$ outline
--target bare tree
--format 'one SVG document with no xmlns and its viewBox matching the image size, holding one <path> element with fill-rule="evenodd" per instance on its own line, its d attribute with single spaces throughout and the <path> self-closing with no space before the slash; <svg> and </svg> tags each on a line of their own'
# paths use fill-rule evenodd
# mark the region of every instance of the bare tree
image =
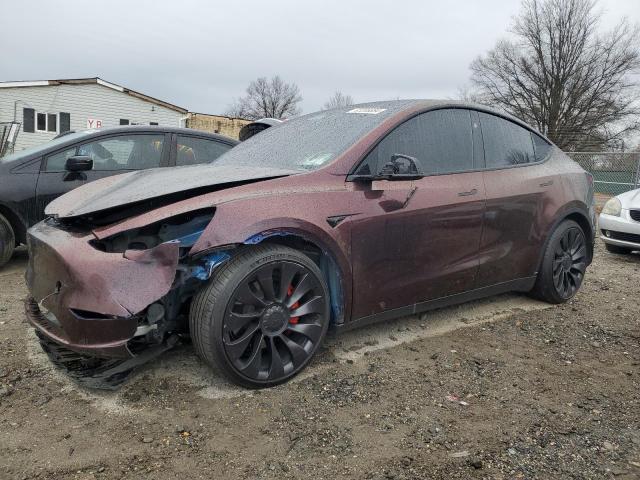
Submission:
<svg viewBox="0 0 640 480">
<path fill-rule="evenodd" d="M 584 148 L 586 144 L 605 144 L 639 128 L 638 83 L 632 76 L 640 67 L 640 56 L 638 48 L 638 27 L 631 26 L 625 18 L 611 31 L 601 35 L 598 26 L 598 13 L 593 0 L 523 0 L 521 13 L 514 21 L 512 32 L 516 37 L 512 40 L 501 40 L 487 55 L 479 57 L 471 64 L 472 80 L 482 100 L 517 116 L 545 133 L 560 147 L 566 149 Z"/>
<path fill-rule="evenodd" d="M 483 103 L 484 99 L 479 93 L 468 85 L 465 85 L 458 88 L 457 93 L 453 98 L 454 100 L 458 100 L 470 103 L 475 103 L 479 104 Z"/>
<path fill-rule="evenodd" d="M 258 78 L 250 83 L 246 90 L 246 95 L 238 100 L 228 109 L 227 114 L 231 116 L 249 119 L 272 118 L 282 119 L 298 115 L 301 111 L 297 104 L 302 100 L 297 84 L 291 83 L 286 83 L 280 77 L 276 75 L 269 80 L 265 77 Z"/>
<path fill-rule="evenodd" d="M 324 104 L 324 109 L 326 110 L 330 109 L 350 106 L 354 104 L 352 97 L 349 95 L 344 95 L 341 91 L 336 91 L 332 97 Z"/>
</svg>

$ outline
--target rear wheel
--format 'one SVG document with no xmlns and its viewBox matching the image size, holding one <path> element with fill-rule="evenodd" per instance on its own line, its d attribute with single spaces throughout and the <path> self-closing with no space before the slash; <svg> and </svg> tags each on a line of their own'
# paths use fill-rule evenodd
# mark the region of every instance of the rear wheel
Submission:
<svg viewBox="0 0 640 480">
<path fill-rule="evenodd" d="M 13 229 L 8 221 L 4 216 L 0 215 L 0 267 L 6 264 L 10 260 L 15 248 L 15 235 Z"/>
<path fill-rule="evenodd" d="M 235 383 L 252 388 L 268 387 L 285 382 L 301 371 L 311 359 L 325 336 L 330 318 L 329 294 L 321 272 L 315 263 L 305 255 L 289 247 L 265 245 L 251 248 L 233 258 L 225 264 L 205 288 L 193 298 L 190 315 L 190 330 L 196 350 L 200 357 Z"/>
<path fill-rule="evenodd" d="M 623 247 L 606 243 L 605 244 L 605 248 L 610 252 L 616 254 L 630 254 L 632 251 L 632 249 L 625 247 Z"/>
<path fill-rule="evenodd" d="M 550 303 L 564 303 L 573 297 L 581 286 L 587 266 L 588 250 L 585 234 L 581 227 L 575 222 L 571 220 L 564 220 L 553 232 L 546 247 L 536 282 L 532 293 L 537 297 Z"/>
</svg>

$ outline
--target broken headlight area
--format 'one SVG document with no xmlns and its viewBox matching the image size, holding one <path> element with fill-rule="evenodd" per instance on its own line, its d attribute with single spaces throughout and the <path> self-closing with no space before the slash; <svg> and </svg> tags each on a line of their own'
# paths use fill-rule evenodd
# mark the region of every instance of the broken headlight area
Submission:
<svg viewBox="0 0 640 480">
<path fill-rule="evenodd" d="M 178 344 L 181 338 L 188 338 L 188 325 L 189 311 L 192 297 L 215 272 L 217 268 L 231 258 L 237 245 L 229 245 L 193 256 L 188 253 L 211 221 L 215 212 L 213 207 L 170 217 L 142 227 L 119 232 L 104 238 L 94 238 L 82 241 L 93 264 L 102 265 L 103 261 L 114 262 L 103 258 L 100 252 L 115 254 L 119 268 L 113 268 L 105 278 L 109 280 L 109 293 L 114 304 L 122 306 L 129 314 L 115 314 L 115 309 L 101 304 L 101 300 L 73 302 L 57 309 L 57 313 L 66 315 L 57 330 L 49 324 L 42 326 L 41 345 L 55 364 L 64 369 L 81 384 L 95 388 L 114 388 L 139 366 Z M 92 276 L 79 274 L 67 283 L 81 282 L 85 287 L 91 280 Z M 124 290 L 120 286 L 127 281 L 131 285 Z M 119 331 L 118 335 L 107 335 L 115 329 Z M 44 315 L 38 315 L 39 324 Z M 117 353 L 113 347 L 117 343 Z"/>
<path fill-rule="evenodd" d="M 132 353 L 137 354 L 147 346 L 160 344 L 173 335 L 187 333 L 189 303 L 194 294 L 213 273 L 215 269 L 230 258 L 233 245 L 193 257 L 189 255 L 189 251 L 209 224 L 215 212 L 215 207 L 193 211 L 167 218 L 139 228 L 124 231 L 102 239 L 95 239 L 90 241 L 93 248 L 108 253 L 122 253 L 127 260 L 143 263 L 163 263 L 163 255 L 160 251 L 164 246 L 178 244 L 179 252 L 173 280 L 169 291 L 137 314 L 138 324 L 135 335 L 129 347 Z"/>
<path fill-rule="evenodd" d="M 103 239 L 90 240 L 90 244 L 98 250 L 108 253 L 124 253 L 129 250 L 148 250 L 166 242 L 179 242 L 182 250 L 181 256 L 186 255 L 186 249 L 192 247 L 212 219 L 215 211 L 214 207 L 186 213 L 163 219 L 140 228 L 124 231 Z"/>
<path fill-rule="evenodd" d="M 156 356 L 153 352 L 161 353 L 175 346 L 182 339 L 189 337 L 188 318 L 192 298 L 207 280 L 214 274 L 216 269 L 232 257 L 232 249 L 220 250 L 195 258 L 186 255 L 180 260 L 176 269 L 175 278 L 170 290 L 161 298 L 151 304 L 135 316 L 137 321 L 137 327 L 133 336 L 127 344 L 128 351 L 136 358 L 142 359 L 146 362 Z M 136 360 L 135 364 L 141 364 Z"/>
</svg>

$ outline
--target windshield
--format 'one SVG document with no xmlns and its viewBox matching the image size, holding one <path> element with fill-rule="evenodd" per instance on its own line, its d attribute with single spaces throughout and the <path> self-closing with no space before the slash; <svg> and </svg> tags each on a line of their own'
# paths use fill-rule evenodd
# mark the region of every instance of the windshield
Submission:
<svg viewBox="0 0 640 480">
<path fill-rule="evenodd" d="M 214 161 L 214 165 L 269 167 L 292 170 L 310 171 L 315 170 L 331 162 L 364 135 L 372 130 L 392 115 L 405 108 L 411 101 L 394 101 L 392 102 L 379 102 L 317 112 L 293 119 L 276 126 L 271 127 L 241 143 Z"/>
<path fill-rule="evenodd" d="M 53 139 L 43 144 L 17 151 L 9 155 L 0 158 L 0 162 L 7 162 L 21 158 L 48 148 L 63 144 L 69 141 L 80 139 L 96 131 L 97 130 L 89 130 L 80 132 L 72 133 Z"/>
</svg>

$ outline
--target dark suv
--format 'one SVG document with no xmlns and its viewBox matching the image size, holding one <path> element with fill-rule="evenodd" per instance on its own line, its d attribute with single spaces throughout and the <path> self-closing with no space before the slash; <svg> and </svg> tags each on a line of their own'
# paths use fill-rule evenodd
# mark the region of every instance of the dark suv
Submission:
<svg viewBox="0 0 640 480">
<path fill-rule="evenodd" d="M 0 267 L 9 260 L 16 245 L 26 242 L 26 229 L 44 218 L 44 207 L 55 198 L 77 187 L 97 179 L 129 171 L 161 167 L 188 165 L 210 162 L 237 144 L 234 139 L 189 129 L 147 126 L 128 126 L 65 134 L 43 145 L 0 158 Z"/>
</svg>

